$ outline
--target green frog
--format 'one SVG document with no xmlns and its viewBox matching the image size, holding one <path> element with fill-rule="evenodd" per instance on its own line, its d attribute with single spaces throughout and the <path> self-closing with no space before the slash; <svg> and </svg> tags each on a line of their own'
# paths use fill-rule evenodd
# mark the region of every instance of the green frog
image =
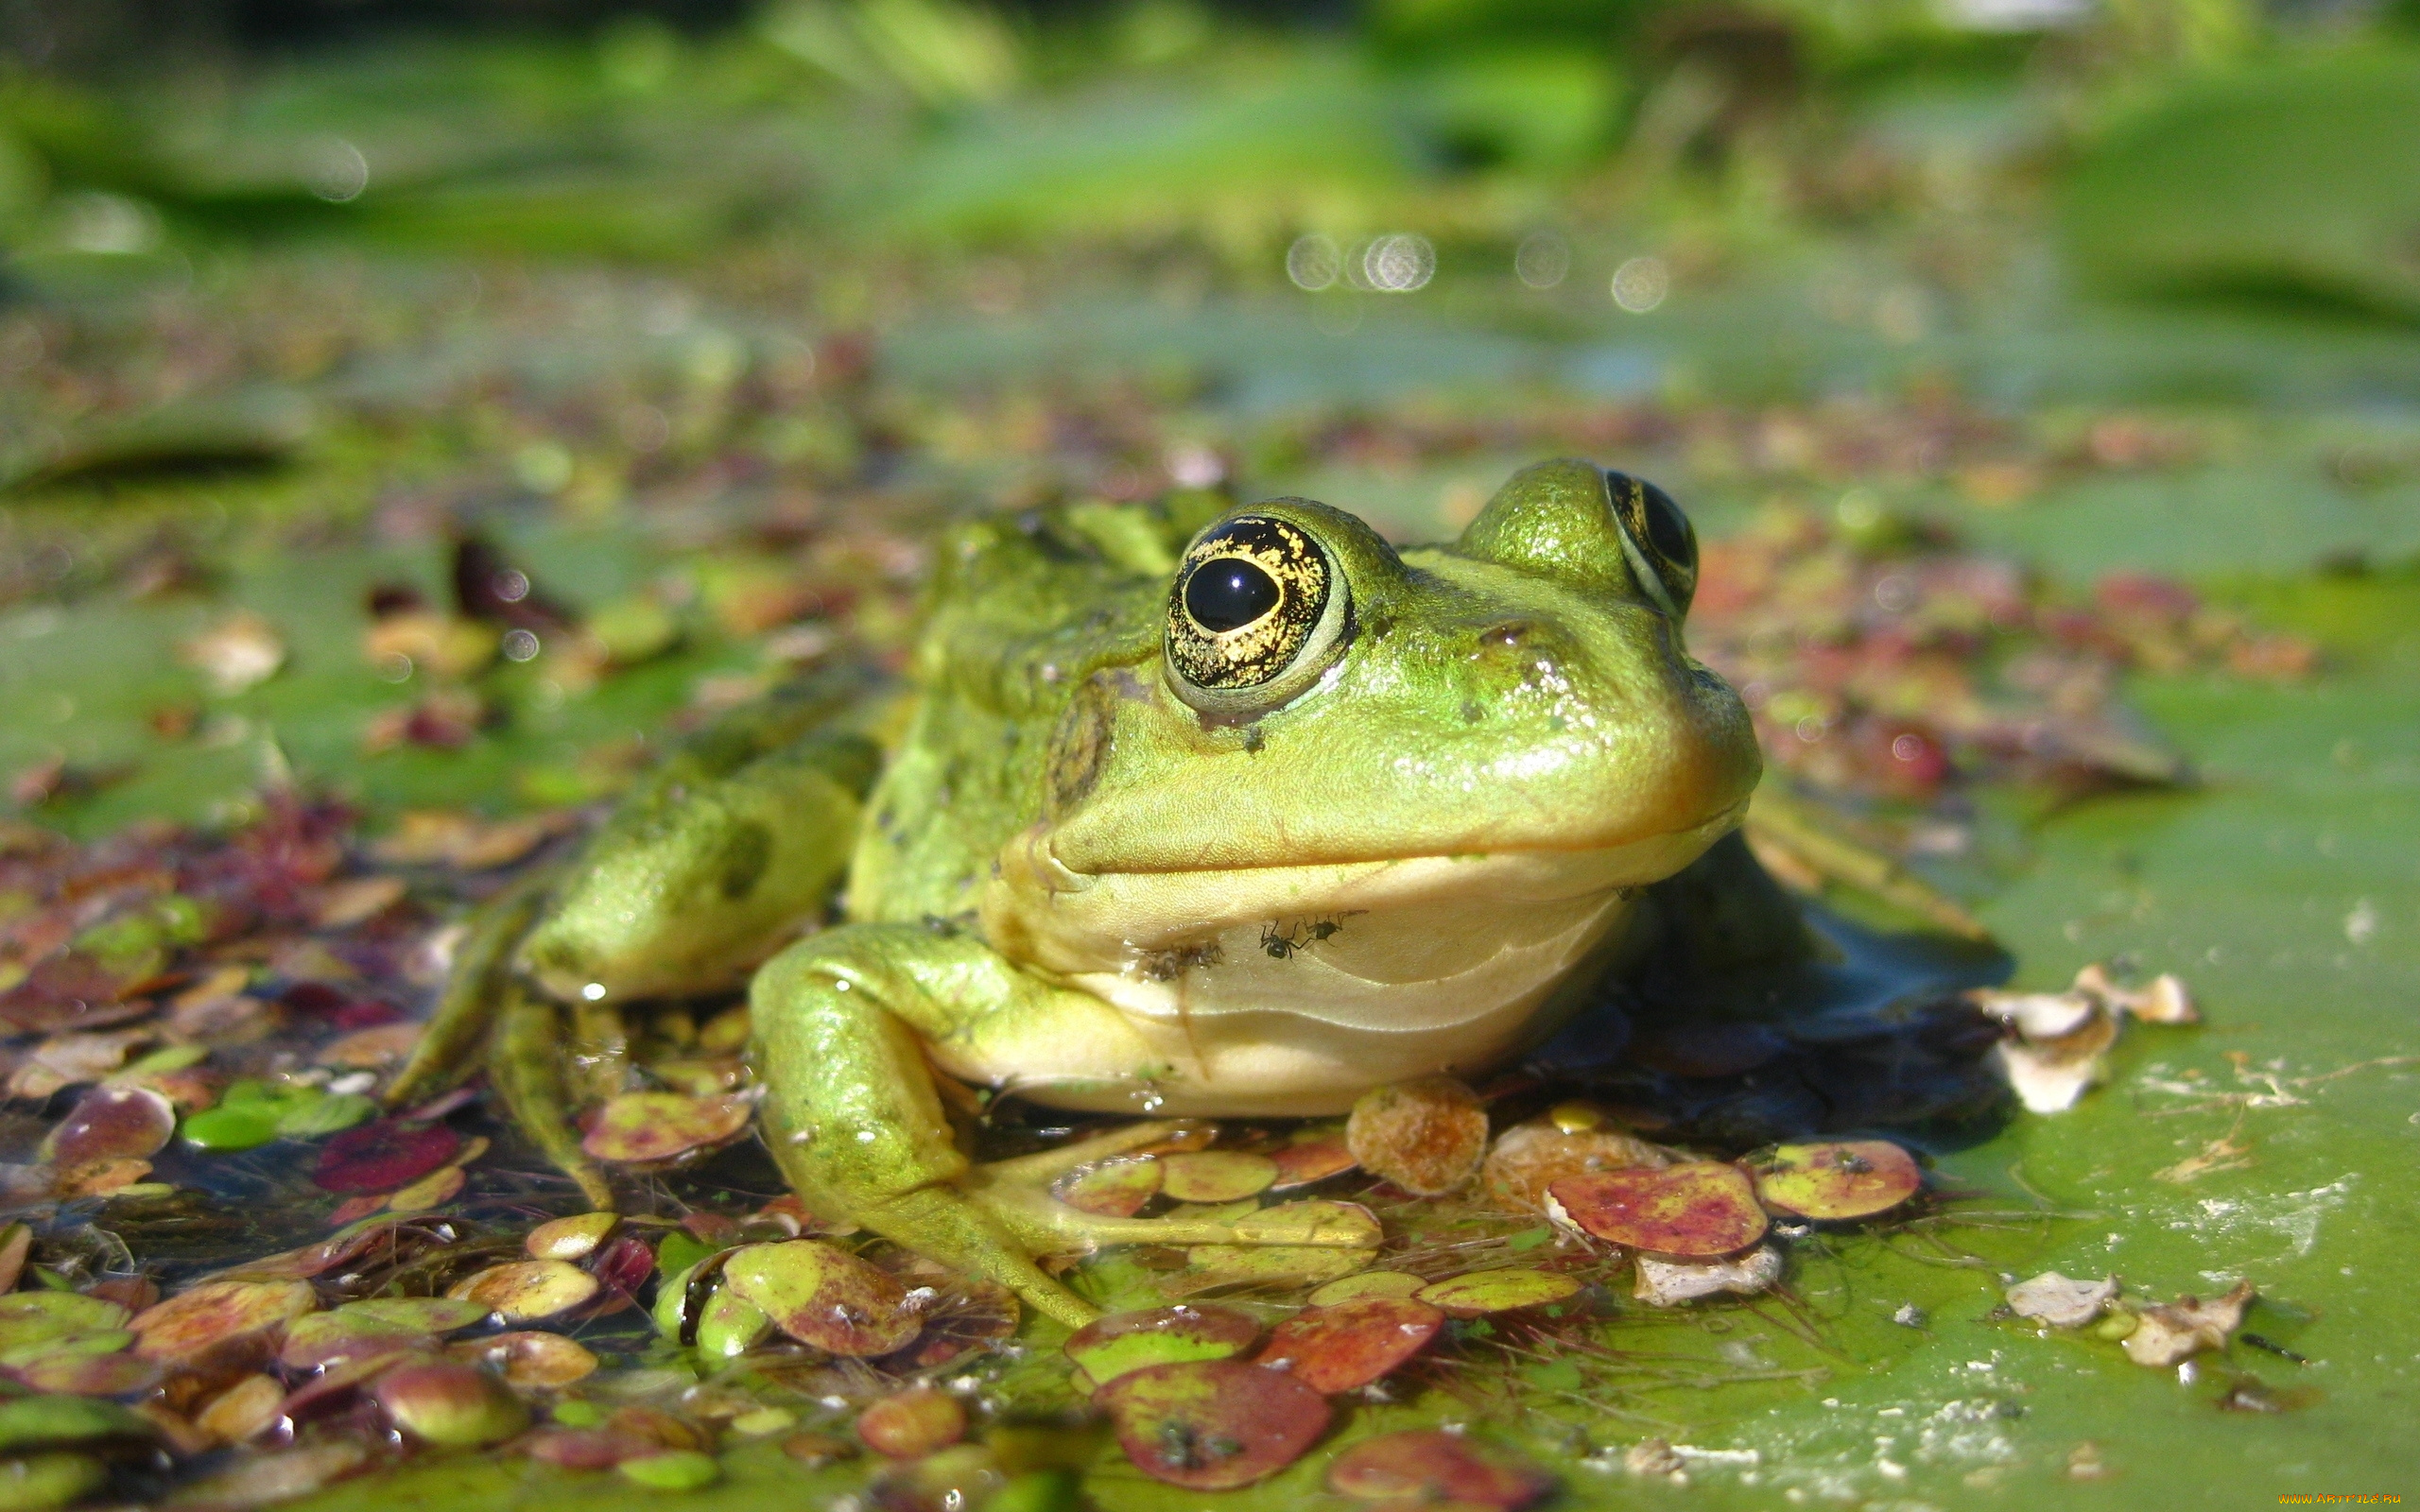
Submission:
<svg viewBox="0 0 2420 1512">
<path fill-rule="evenodd" d="M 1321 1203 L 1305 1219 L 1105 1218 L 1052 1201 L 1048 1178 L 1210 1116 L 1332 1116 L 1377 1086 L 1501 1067 L 1562 1025 L 1599 981 L 1676 929 L 1703 952 L 1749 959 L 1806 948 L 1797 911 L 1737 838 L 1761 765 L 1740 696 L 1685 648 L 1698 543 L 1684 511 L 1652 484 L 1571 459 L 1518 472 L 1451 543 L 1398 550 L 1356 516 L 1313 501 L 1063 507 L 968 524 L 944 541 L 904 711 L 835 676 L 809 680 L 706 730 L 646 781 L 566 868 L 489 907 L 462 947 L 440 1013 L 389 1098 L 406 1105 L 483 1061 L 512 1113 L 600 1206 L 613 1193 L 571 1135 L 564 1053 L 615 1044 L 625 1005 L 748 987 L 760 1133 L 801 1198 L 943 1263 L 997 1280 L 1051 1316 L 1080 1324 L 1093 1310 L 1037 1265 L 1036 1257 L 1115 1243 L 1370 1244 L 1369 1228 Z M 975 1164 L 960 1127 L 981 1095 L 1142 1120 L 1036 1158 Z"/>
</svg>

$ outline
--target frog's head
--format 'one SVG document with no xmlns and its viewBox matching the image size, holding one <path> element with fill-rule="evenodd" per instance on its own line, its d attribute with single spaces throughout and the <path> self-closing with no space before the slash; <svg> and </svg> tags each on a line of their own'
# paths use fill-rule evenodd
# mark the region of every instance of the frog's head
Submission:
<svg viewBox="0 0 2420 1512">
<path fill-rule="evenodd" d="M 1515 474 L 1451 545 L 1396 551 L 1357 517 L 1315 502 L 1288 498 L 1229 509 L 1193 538 L 1169 583 L 1159 651 L 1143 664 L 1107 668 L 1082 687 L 1055 735 L 1039 840 L 1061 875 L 1222 872 L 1511 853 L 1589 853 L 1591 874 L 1615 886 L 1651 883 L 1680 869 L 1739 820 L 1760 771 L 1751 721 L 1734 690 L 1686 653 L 1681 632 L 1696 580 L 1696 540 L 1685 516 L 1658 488 L 1582 461 L 1545 462 Z"/>
</svg>

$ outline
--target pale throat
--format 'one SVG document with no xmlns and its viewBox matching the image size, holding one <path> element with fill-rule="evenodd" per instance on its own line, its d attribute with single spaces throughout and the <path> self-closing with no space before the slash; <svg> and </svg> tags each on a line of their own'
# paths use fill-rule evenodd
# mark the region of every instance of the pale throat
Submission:
<svg viewBox="0 0 2420 1512">
<path fill-rule="evenodd" d="M 1077 887 L 1005 888 L 986 901 L 985 922 L 997 947 L 1110 1005 L 1150 1048 L 1149 1094 L 1078 1046 L 1067 1047 L 1063 1065 L 1017 1067 L 1011 1079 L 1030 1100 L 1061 1107 L 1210 1115 L 1313 1115 L 1341 1111 L 1370 1087 L 1437 1074 L 1478 1074 L 1518 1054 L 1549 1028 L 1622 942 L 1635 895 L 1637 856 L 1613 850 L 1521 852 L 1198 873 L 1128 873 L 1084 878 Z"/>
</svg>

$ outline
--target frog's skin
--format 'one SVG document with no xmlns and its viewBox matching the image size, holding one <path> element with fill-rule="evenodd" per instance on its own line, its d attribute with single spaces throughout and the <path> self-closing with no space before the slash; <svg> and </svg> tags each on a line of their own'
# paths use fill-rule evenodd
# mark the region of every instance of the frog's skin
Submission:
<svg viewBox="0 0 2420 1512">
<path fill-rule="evenodd" d="M 1178 1117 L 1335 1115 L 1372 1087 L 1436 1074 L 1479 1074 L 1537 1042 L 1598 978 L 1640 948 L 1648 919 L 1698 931 L 1713 950 L 1795 948 L 1797 919 L 1735 838 L 1761 768 L 1748 715 L 1731 687 L 1687 655 L 1681 633 L 1697 565 L 1689 524 L 1660 490 L 1585 462 L 1557 461 L 1518 472 L 1452 544 L 1397 551 L 1352 514 L 1297 498 L 1200 513 L 1083 506 L 967 526 L 943 545 L 931 617 L 913 668 L 916 700 L 889 738 L 846 691 L 813 683 L 724 723 L 668 762 L 552 885 L 493 908 L 462 954 L 452 993 L 395 1098 L 424 1095 L 485 1040 L 493 1079 L 550 1153 L 601 1201 L 611 1193 L 567 1136 L 559 1051 L 567 1011 L 574 1040 L 609 1047 L 621 1005 L 749 985 L 763 1136 L 802 1197 L 945 1263 L 991 1276 L 1070 1323 L 1092 1310 L 1035 1266 L 1032 1256 L 1115 1242 L 1369 1243 L 1364 1226 L 1216 1223 L 1091 1217 L 1050 1201 L 1042 1180 L 1080 1160 L 1167 1137 L 1161 1122 L 1046 1159 L 973 1166 L 947 1115 L 972 1083 L 1059 1108 Z M 1696 864 L 1676 905 L 1642 894 Z M 839 891 L 843 922 L 802 936 Z"/>
</svg>

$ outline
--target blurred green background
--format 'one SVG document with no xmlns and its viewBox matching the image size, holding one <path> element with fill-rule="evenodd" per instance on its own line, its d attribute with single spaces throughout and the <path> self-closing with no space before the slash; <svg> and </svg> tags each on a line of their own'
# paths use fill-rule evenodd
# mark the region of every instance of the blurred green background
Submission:
<svg viewBox="0 0 2420 1512">
<path fill-rule="evenodd" d="M 668 720 L 740 696 L 841 638 L 897 656 L 930 524 L 965 508 L 1209 485 L 1326 497 L 1410 538 L 1454 529 L 1512 465 L 1576 449 L 1664 481 L 1715 539 L 1789 507 L 1884 542 L 1933 533 L 2082 597 L 2115 573 L 2154 572 L 2317 648 L 2315 673 L 2277 683 L 2197 665 L 2137 667 L 2122 691 L 2200 778 L 2093 799 L 1979 786 L 1932 810 L 1869 806 L 1918 840 L 1945 816 L 1976 840 L 1920 859 L 1970 900 L 2041 986 L 2112 955 L 2190 974 L 2213 1021 L 2195 1034 L 2132 1039 L 2085 1107 L 1941 1156 L 1949 1178 L 2065 1217 L 2017 1225 L 1964 1269 L 1859 1248 L 1832 1263 L 1821 1345 L 1667 1319 L 1665 1347 L 1832 1372 L 1824 1385 L 1667 1394 L 1655 1407 L 1698 1452 L 1686 1489 L 1619 1469 L 1633 1428 L 1556 1428 L 1573 1504 L 2205 1507 L 2297 1492 L 2412 1492 L 2415 1189 L 2420 988 L 2420 5 L 2337 0 L 1382 0 L 1305 6 L 837 0 L 653 6 L 0 0 L 0 760 L 25 816 L 87 835 L 157 814 L 201 821 L 243 813 L 266 758 L 360 801 L 374 827 L 414 804 L 507 812 L 608 793 Z M 2319 1364 L 2256 1362 L 2301 1410 L 2234 1417 L 2219 1393 L 1995 1321 L 1995 1267 L 2106 1272 L 2167 1295 L 2252 1275 L 2271 1300 L 2256 1323 Z M 375 584 L 442 595 L 452 532 L 491 536 L 613 645 L 606 664 L 495 663 L 465 703 L 407 697 L 364 629 Z M 240 608 L 266 625 L 277 675 L 246 681 L 195 640 Z M 725 1505 L 796 1503 L 779 1459 L 736 1467 Z M 501 1474 L 354 1497 L 511 1503 Z M 1104 1506 L 1196 1504 L 1113 1476 Z M 2185 1158 L 2239 1137 L 2242 1159 L 2178 1177 Z M 1288 1480 L 1236 1506 L 1319 1495 Z M 1920 1300 L 1929 1332 L 1886 1321 Z"/>
</svg>

